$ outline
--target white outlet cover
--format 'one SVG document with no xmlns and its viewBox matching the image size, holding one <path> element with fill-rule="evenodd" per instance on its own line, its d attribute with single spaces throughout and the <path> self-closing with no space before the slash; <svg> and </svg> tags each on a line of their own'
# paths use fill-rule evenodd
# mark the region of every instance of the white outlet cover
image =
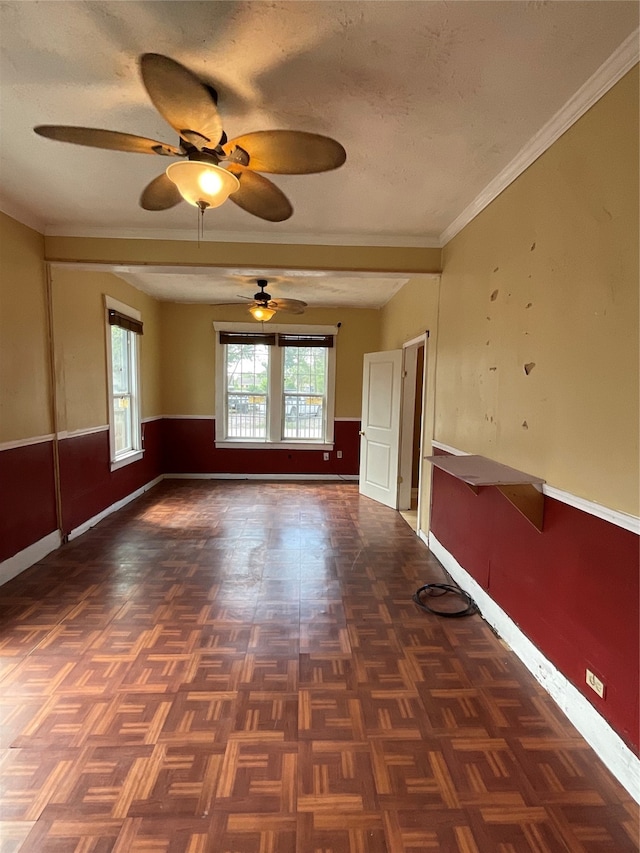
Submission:
<svg viewBox="0 0 640 853">
<path fill-rule="evenodd" d="M 588 669 L 586 671 L 586 683 L 601 697 L 599 698 L 604 698 L 604 685 L 602 681 L 593 673 Z"/>
</svg>

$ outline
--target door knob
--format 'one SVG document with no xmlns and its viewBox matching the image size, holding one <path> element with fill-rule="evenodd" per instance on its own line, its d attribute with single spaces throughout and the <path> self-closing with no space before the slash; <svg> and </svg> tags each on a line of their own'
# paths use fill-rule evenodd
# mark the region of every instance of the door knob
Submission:
<svg viewBox="0 0 640 853">
<path fill-rule="evenodd" d="M 359 435 L 362 436 L 366 435 L 365 434 L 365 432 L 361 430 L 360 432 L 359 430 Z"/>
</svg>

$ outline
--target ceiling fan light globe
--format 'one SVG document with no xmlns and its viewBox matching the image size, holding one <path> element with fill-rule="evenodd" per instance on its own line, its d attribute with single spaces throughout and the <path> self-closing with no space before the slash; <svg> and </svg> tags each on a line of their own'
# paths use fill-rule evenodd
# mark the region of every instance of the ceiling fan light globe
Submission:
<svg viewBox="0 0 640 853">
<path fill-rule="evenodd" d="M 255 320 L 265 322 L 269 321 L 277 312 L 273 309 L 259 305 L 251 305 L 248 310 Z"/>
<path fill-rule="evenodd" d="M 194 206 L 202 208 L 220 206 L 226 201 L 230 194 L 236 191 L 240 185 L 237 177 L 227 170 L 214 164 L 192 160 L 171 163 L 166 170 L 166 175 L 177 187 L 183 199 Z"/>
<path fill-rule="evenodd" d="M 201 190 L 208 195 L 219 195 L 223 186 L 222 180 L 219 174 L 210 170 L 206 170 L 198 176 L 198 185 Z"/>
</svg>

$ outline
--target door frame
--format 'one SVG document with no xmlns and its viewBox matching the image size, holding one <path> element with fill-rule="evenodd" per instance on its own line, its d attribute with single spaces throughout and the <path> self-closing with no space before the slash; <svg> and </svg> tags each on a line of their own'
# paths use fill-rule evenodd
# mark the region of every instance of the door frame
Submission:
<svg viewBox="0 0 640 853">
<path fill-rule="evenodd" d="M 402 344 L 403 356 L 403 392 L 401 414 L 399 454 L 399 474 L 403 481 L 398 486 L 398 508 L 403 509 L 410 507 L 413 458 L 414 416 L 416 401 L 416 379 L 420 369 L 423 375 L 420 425 L 420 451 L 418 465 L 418 483 L 417 532 L 418 536 L 422 527 L 422 489 L 424 466 L 424 452 L 425 416 L 427 400 L 427 370 L 429 330 Z M 422 364 L 418 364 L 418 354 L 420 346 L 424 347 Z"/>
</svg>

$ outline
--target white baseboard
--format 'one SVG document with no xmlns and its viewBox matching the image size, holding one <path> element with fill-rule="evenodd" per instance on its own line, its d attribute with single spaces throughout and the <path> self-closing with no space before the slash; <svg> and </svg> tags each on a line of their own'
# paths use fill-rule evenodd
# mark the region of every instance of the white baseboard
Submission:
<svg viewBox="0 0 640 853">
<path fill-rule="evenodd" d="M 300 481 L 339 481 L 343 480 L 350 481 L 359 481 L 359 475 L 319 474 L 261 474 L 229 473 L 183 474 L 172 473 L 163 475 L 165 479 L 205 479 L 238 480 L 289 481 L 293 480 Z"/>
<path fill-rule="evenodd" d="M 56 530 L 1 563 L 0 564 L 0 585 L 4 584 L 39 561 L 60 546 L 61 542 L 61 537 L 60 532 Z"/>
<path fill-rule="evenodd" d="M 71 541 L 86 532 L 112 513 L 122 508 L 140 496 L 163 480 L 163 476 L 161 475 L 108 507 L 87 521 L 75 528 L 69 533 L 68 540 Z"/>
<path fill-rule="evenodd" d="M 68 537 L 70 541 L 78 537 L 97 524 L 109 515 L 125 506 L 165 479 L 213 479 L 236 480 L 326 480 L 338 481 L 343 480 L 358 480 L 358 475 L 347 475 L 293 474 L 289 475 L 279 474 L 228 474 L 215 473 L 211 474 L 164 474 L 159 476 L 134 492 L 103 510 L 98 514 L 71 531 Z"/>
<path fill-rule="evenodd" d="M 458 584 L 474 599 L 483 617 L 510 647 L 554 700 L 567 717 L 593 749 L 610 771 L 636 801 L 640 804 L 640 759 L 633 753 L 592 705 L 540 651 L 526 636 L 488 594 L 458 562 L 455 558 L 437 539 L 432 532 L 428 534 L 428 547 Z"/>
</svg>

